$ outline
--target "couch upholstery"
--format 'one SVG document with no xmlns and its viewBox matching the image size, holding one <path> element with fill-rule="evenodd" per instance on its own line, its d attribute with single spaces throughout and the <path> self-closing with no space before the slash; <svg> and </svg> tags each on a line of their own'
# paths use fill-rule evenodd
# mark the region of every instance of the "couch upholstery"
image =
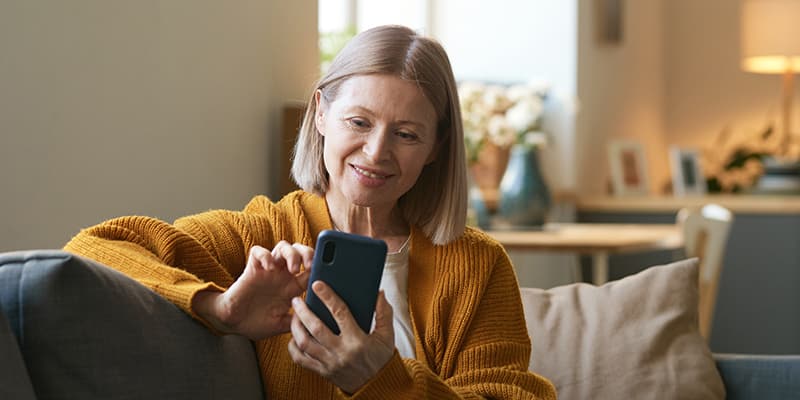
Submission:
<svg viewBox="0 0 800 400">
<path fill-rule="evenodd" d="M 176 307 L 138 283 L 115 271 L 93 262 L 60 251 L 43 250 L 0 254 L 0 399 L 107 399 L 111 398 L 172 399 L 254 399 L 264 397 L 252 343 L 238 336 L 215 336 Z M 714 355 L 729 399 L 771 399 L 788 398 L 800 392 L 800 356 L 760 356 Z"/>
<path fill-rule="evenodd" d="M 264 396 L 252 342 L 236 336 L 217 337 L 175 306 L 138 283 L 114 270 L 60 251 L 33 251 L 0 254 L 0 355 L 11 355 L 0 359 L 0 399 L 32 399 L 31 387 L 37 399 L 192 399 L 213 398 L 260 399 Z"/>
</svg>

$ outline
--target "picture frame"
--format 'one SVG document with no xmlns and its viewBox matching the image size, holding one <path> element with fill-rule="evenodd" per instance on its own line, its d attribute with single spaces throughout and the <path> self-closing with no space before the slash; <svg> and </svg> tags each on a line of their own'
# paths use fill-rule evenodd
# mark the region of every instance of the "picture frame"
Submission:
<svg viewBox="0 0 800 400">
<path fill-rule="evenodd" d="M 647 174 L 647 164 L 643 146 L 639 142 L 627 140 L 616 140 L 609 142 L 608 148 L 608 154 L 612 188 L 614 195 L 624 196 L 637 195 L 647 195 L 649 192 L 649 186 Z"/>
<path fill-rule="evenodd" d="M 706 185 L 699 150 L 691 148 L 683 148 L 676 146 L 671 146 L 669 150 L 669 154 L 673 193 L 675 196 L 700 195 L 706 194 Z"/>
</svg>

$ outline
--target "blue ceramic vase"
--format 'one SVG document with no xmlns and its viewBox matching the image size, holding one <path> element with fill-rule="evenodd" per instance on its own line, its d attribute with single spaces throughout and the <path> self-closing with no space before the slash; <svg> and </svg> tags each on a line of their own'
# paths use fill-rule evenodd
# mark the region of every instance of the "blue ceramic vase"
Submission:
<svg viewBox="0 0 800 400">
<path fill-rule="evenodd" d="M 551 198 L 549 190 L 541 172 L 537 148 L 521 145 L 516 145 L 512 148 L 508 166 L 500 184 L 500 197 L 498 213 L 507 224 L 519 228 L 532 228 L 541 227 L 544 223 L 551 206 Z"/>
</svg>

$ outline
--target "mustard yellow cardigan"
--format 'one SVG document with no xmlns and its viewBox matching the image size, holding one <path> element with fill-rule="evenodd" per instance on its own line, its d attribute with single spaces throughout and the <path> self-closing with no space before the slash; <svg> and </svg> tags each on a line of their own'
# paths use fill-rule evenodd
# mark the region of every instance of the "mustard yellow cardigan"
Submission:
<svg viewBox="0 0 800 400">
<path fill-rule="evenodd" d="M 417 359 L 401 359 L 397 352 L 378 374 L 354 394 L 348 396 L 322 377 L 295 364 L 286 349 L 290 333 L 258 341 L 256 348 L 266 395 L 269 399 L 446 399 L 469 398 L 518 399 L 556 399 L 555 389 L 547 379 L 527 371 L 530 349 L 516 278 L 508 256 L 500 245 L 481 232 L 470 228 L 457 240 L 445 246 L 434 246 L 417 227 L 412 227 L 410 247 L 408 288 L 409 307 L 415 339 Z M 313 246 L 317 233 L 332 226 L 324 199 L 298 190 L 274 204 L 264 196 L 254 197 L 242 212 L 211 211 L 177 220 L 173 225 L 151 218 L 134 216 L 114 219 L 83 230 L 65 246 L 65 250 L 96 260 L 131 276 L 203 322 L 190 308 L 191 299 L 198 291 L 210 288 L 222 291 L 243 271 L 250 246 L 257 245 L 271 248 L 280 240 Z"/>
</svg>

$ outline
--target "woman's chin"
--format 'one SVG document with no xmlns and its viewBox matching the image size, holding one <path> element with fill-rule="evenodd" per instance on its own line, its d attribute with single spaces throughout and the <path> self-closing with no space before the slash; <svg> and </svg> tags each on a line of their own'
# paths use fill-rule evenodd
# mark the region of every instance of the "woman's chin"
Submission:
<svg viewBox="0 0 800 400">
<path fill-rule="evenodd" d="M 345 197 L 350 204 L 361 207 L 377 207 L 386 206 L 388 203 L 393 205 L 397 202 L 386 198 L 385 194 L 375 190 L 358 190 L 356 191 L 350 191 L 349 193 L 345 193 Z"/>
</svg>

